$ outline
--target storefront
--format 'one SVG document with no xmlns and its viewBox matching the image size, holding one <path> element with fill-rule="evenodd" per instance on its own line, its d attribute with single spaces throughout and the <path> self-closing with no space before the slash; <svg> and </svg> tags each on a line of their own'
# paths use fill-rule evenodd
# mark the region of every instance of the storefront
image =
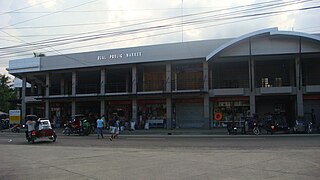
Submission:
<svg viewBox="0 0 320 180">
<path fill-rule="evenodd" d="M 108 101 L 107 104 L 107 111 L 105 119 L 110 120 L 115 117 L 113 116 L 118 116 L 120 121 L 124 123 L 130 121 L 132 116 L 132 105 L 131 101 L 128 101 L 125 100 L 121 101 Z"/>
<path fill-rule="evenodd" d="M 291 127 L 294 125 L 295 117 L 295 112 L 296 106 L 295 104 L 296 98 L 295 96 L 285 95 L 275 95 L 273 96 L 264 96 L 256 97 L 256 111 L 259 118 L 259 119 L 263 120 L 266 116 L 270 115 L 270 114 L 278 119 L 281 119 L 286 122 L 289 127 Z"/>
<path fill-rule="evenodd" d="M 305 95 L 303 96 L 304 100 L 304 115 L 306 119 L 307 120 L 313 122 L 311 123 L 315 123 L 315 126 L 313 127 L 320 127 L 320 95 L 316 95 L 316 94 L 314 95 Z"/>
<path fill-rule="evenodd" d="M 211 108 L 210 119 L 212 120 L 210 124 L 211 128 L 222 127 L 226 127 L 228 122 L 239 122 L 243 120 L 248 114 L 250 111 L 249 97 L 228 97 L 224 98 L 212 98 L 211 101 Z"/>
<path fill-rule="evenodd" d="M 203 103 L 203 99 L 195 99 L 189 98 L 191 99 L 176 99 L 172 102 L 174 102 L 173 109 L 173 126 L 176 128 L 203 128 L 204 124 L 203 115 L 204 117 Z"/>
<path fill-rule="evenodd" d="M 138 101 L 138 120 L 137 124 L 138 128 L 142 128 L 141 129 L 145 127 L 145 123 L 148 123 L 149 128 L 166 128 L 166 100 L 164 99 L 158 99 L 156 100 L 142 100 Z"/>
</svg>

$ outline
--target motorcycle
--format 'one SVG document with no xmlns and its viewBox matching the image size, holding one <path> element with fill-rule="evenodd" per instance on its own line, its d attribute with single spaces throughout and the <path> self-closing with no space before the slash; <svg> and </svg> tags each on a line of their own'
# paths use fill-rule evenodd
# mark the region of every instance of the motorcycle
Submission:
<svg viewBox="0 0 320 180">
<path fill-rule="evenodd" d="M 18 124 L 14 124 L 12 128 L 10 128 L 11 132 L 15 132 L 20 133 L 20 125 Z"/>
<path fill-rule="evenodd" d="M 86 136 L 90 134 L 92 130 L 91 127 L 91 125 L 88 120 L 84 119 L 83 118 L 80 122 L 80 126 L 76 121 L 72 122 L 70 121 L 65 124 L 64 123 L 64 127 L 63 134 L 69 136 L 72 134 L 79 134 L 81 136 L 86 135 Z"/>
<path fill-rule="evenodd" d="M 260 126 L 258 122 L 254 122 L 253 125 L 253 131 L 252 129 L 253 133 L 253 134 L 257 135 L 261 134 L 261 131 Z"/>
<path fill-rule="evenodd" d="M 234 123 L 229 123 L 231 122 L 227 123 L 227 127 L 228 133 L 230 136 L 231 134 L 236 135 L 238 130 L 237 129 L 236 123 L 232 122 Z"/>
</svg>

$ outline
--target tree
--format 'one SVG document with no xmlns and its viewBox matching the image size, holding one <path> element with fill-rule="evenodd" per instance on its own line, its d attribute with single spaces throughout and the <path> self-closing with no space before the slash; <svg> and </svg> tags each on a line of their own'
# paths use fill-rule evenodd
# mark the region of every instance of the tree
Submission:
<svg viewBox="0 0 320 180">
<path fill-rule="evenodd" d="M 11 109 L 14 109 L 15 107 L 14 103 L 11 102 L 16 99 L 16 95 L 15 91 L 10 84 L 10 79 L 8 76 L 0 74 L 0 111 L 7 112 Z"/>
</svg>

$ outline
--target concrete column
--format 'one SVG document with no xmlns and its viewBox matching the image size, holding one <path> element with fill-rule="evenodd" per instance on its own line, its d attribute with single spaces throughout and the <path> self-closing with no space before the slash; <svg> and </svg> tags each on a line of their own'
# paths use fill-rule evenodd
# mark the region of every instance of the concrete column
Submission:
<svg viewBox="0 0 320 180">
<path fill-rule="evenodd" d="M 176 71 L 174 74 L 175 81 L 175 85 L 174 90 L 177 91 L 178 89 L 178 84 L 177 80 L 178 82 L 177 73 Z"/>
<path fill-rule="evenodd" d="M 132 67 L 132 93 L 135 94 L 137 93 L 137 67 L 138 66 L 134 65 Z"/>
<path fill-rule="evenodd" d="M 256 95 L 255 88 L 255 76 L 254 69 L 255 71 L 254 66 L 254 61 L 251 57 L 249 60 L 249 84 L 250 92 L 249 90 L 250 98 L 250 110 L 251 114 L 255 114 L 256 112 L 255 93 Z"/>
<path fill-rule="evenodd" d="M 45 91 L 45 96 L 47 96 L 48 97 L 50 93 L 49 90 L 50 92 L 50 75 L 48 72 L 46 75 L 46 80 L 45 84 L 46 82 Z"/>
<path fill-rule="evenodd" d="M 166 66 L 166 92 L 171 92 L 171 83 L 172 85 L 171 81 L 172 83 L 171 72 L 171 63 L 167 63 Z M 171 102 L 170 105 L 171 107 Z M 168 107 L 168 104 L 167 105 Z"/>
<path fill-rule="evenodd" d="M 26 94 L 26 76 L 23 76 L 22 79 L 22 87 L 21 102 L 22 100 L 21 105 L 21 118 L 24 119 L 25 119 L 26 115 L 26 100 L 25 102 Z"/>
<path fill-rule="evenodd" d="M 45 84 L 46 82 L 45 91 L 45 96 L 48 97 L 49 97 L 50 93 L 49 90 L 50 92 L 50 75 L 48 72 L 46 75 L 46 80 Z M 45 100 L 45 117 L 48 118 L 49 118 L 50 109 L 49 108 L 49 100 Z"/>
<path fill-rule="evenodd" d="M 137 111 L 138 109 L 137 104 L 137 100 L 138 99 L 134 98 L 132 100 L 132 120 L 136 122 L 137 122 Z"/>
<path fill-rule="evenodd" d="M 208 62 L 206 61 L 204 62 L 203 63 L 203 89 L 206 93 L 207 92 L 209 91 L 209 75 Z"/>
<path fill-rule="evenodd" d="M 212 82 L 209 81 L 209 89 L 213 89 L 213 72 L 214 71 L 210 70 L 210 76 L 209 80 L 212 80 L 210 81 Z"/>
<path fill-rule="evenodd" d="M 18 88 L 16 90 L 16 98 L 19 99 L 21 98 L 21 94 L 20 94 L 22 91 L 22 89 Z"/>
<path fill-rule="evenodd" d="M 100 116 L 105 115 L 105 100 L 101 100 L 100 103 Z"/>
<path fill-rule="evenodd" d="M 166 100 L 166 121 L 167 129 L 171 129 L 172 127 L 172 101 L 171 97 L 167 97 Z"/>
<path fill-rule="evenodd" d="M 42 95 L 42 85 L 41 84 L 37 84 L 37 95 L 40 96 Z"/>
<path fill-rule="evenodd" d="M 106 80 L 105 75 L 105 71 L 106 73 L 105 69 L 101 69 L 101 73 L 99 74 L 101 74 L 100 81 L 101 86 L 100 87 L 100 94 L 103 95 L 105 94 L 105 78 Z"/>
<path fill-rule="evenodd" d="M 130 80 L 129 82 L 129 76 L 127 74 L 126 79 L 126 92 L 129 92 L 129 84 Z"/>
<path fill-rule="evenodd" d="M 75 100 L 72 100 L 71 114 L 73 117 L 76 113 L 76 104 Z"/>
<path fill-rule="evenodd" d="M 75 96 L 76 94 L 76 73 L 74 70 L 72 73 L 72 96 Z"/>
<path fill-rule="evenodd" d="M 30 114 L 34 114 L 34 106 L 32 104 L 30 107 Z"/>
<path fill-rule="evenodd" d="M 31 90 L 30 88 L 31 92 L 31 96 L 34 96 L 35 94 L 34 90 L 35 92 L 34 86 L 35 88 L 35 82 L 31 82 Z"/>
<path fill-rule="evenodd" d="M 204 116 L 203 118 L 204 126 L 203 125 L 204 129 L 209 129 L 210 127 L 210 105 L 209 98 L 209 94 L 205 94 L 204 97 L 204 101 L 203 105 L 204 111 Z"/>
<path fill-rule="evenodd" d="M 50 113 L 49 100 L 46 100 L 45 103 L 45 118 L 50 118 Z"/>
<path fill-rule="evenodd" d="M 60 94 L 63 95 L 65 94 L 65 78 L 62 76 L 60 80 Z"/>
<path fill-rule="evenodd" d="M 297 95 L 296 99 L 297 97 L 297 116 L 304 116 L 303 99 L 302 81 L 301 63 L 301 60 L 299 55 L 297 55 L 295 56 L 295 60 L 296 78 Z"/>
</svg>

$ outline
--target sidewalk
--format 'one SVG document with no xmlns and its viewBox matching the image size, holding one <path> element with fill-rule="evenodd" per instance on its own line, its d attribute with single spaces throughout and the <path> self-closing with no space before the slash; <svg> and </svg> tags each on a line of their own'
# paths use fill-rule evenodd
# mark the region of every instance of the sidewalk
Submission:
<svg viewBox="0 0 320 180">
<path fill-rule="evenodd" d="M 143 130 L 145 129 L 140 129 L 132 131 L 124 130 L 126 131 L 119 132 L 123 135 L 227 135 L 228 133 L 226 128 L 208 129 L 167 129 L 153 128 L 155 129 Z M 104 130 L 104 133 L 109 133 L 109 131 L 108 130 Z"/>
<path fill-rule="evenodd" d="M 151 128 L 147 130 L 143 129 L 140 129 L 132 131 L 127 130 L 123 131 L 120 132 L 121 135 L 228 135 L 227 130 L 226 128 L 206 129 L 175 129 L 169 130 L 171 129 L 155 128 Z M 58 134 L 62 134 L 64 128 L 55 128 L 55 132 Z M 2 129 L 4 130 L 0 130 L 0 132 L 5 132 L 7 133 L 12 131 L 9 129 Z M 110 134 L 110 130 L 106 129 L 102 131 L 105 134 Z M 26 129 L 22 129 L 21 128 L 20 133 L 24 133 Z"/>
</svg>

